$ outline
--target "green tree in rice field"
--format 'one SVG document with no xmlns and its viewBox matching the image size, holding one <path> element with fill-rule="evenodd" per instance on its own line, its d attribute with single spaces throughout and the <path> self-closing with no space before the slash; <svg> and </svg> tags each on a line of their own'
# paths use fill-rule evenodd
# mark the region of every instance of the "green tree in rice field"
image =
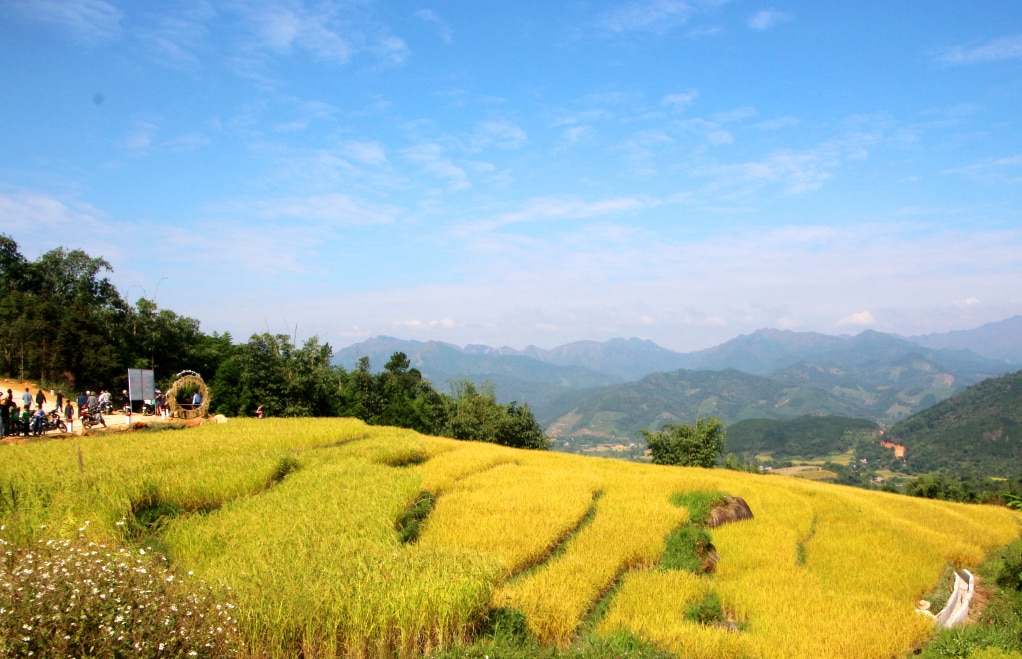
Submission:
<svg viewBox="0 0 1022 659">
<path fill-rule="evenodd" d="M 696 425 L 682 424 L 666 424 L 659 431 L 653 432 L 642 428 L 638 435 L 646 441 L 652 454 L 652 463 L 666 465 L 691 466 L 710 468 L 715 467 L 718 457 L 726 453 L 726 432 L 723 421 L 715 416 L 696 420 Z"/>
</svg>

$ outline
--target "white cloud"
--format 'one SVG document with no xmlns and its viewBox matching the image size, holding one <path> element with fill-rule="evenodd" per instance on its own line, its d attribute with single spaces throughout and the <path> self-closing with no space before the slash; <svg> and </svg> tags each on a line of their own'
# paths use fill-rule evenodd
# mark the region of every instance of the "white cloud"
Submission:
<svg viewBox="0 0 1022 659">
<path fill-rule="evenodd" d="M 451 28 L 448 23 L 439 17 L 433 10 L 427 9 L 422 9 L 413 13 L 416 17 L 432 26 L 436 30 L 438 35 L 444 43 L 449 44 L 453 41 L 453 33 Z"/>
<path fill-rule="evenodd" d="M 406 149 L 401 153 L 406 160 L 419 166 L 424 173 L 447 182 L 451 190 L 461 190 L 471 188 L 472 185 L 465 170 L 452 162 L 449 158 L 445 156 L 443 147 L 435 143 L 422 143 Z"/>
<path fill-rule="evenodd" d="M 843 164 L 851 160 L 865 159 L 868 155 L 867 147 L 878 139 L 876 135 L 866 132 L 856 132 L 824 142 L 814 148 L 796 151 L 788 149 L 776 151 L 759 160 L 741 163 L 705 167 L 701 172 L 713 179 L 711 186 L 714 190 L 730 189 L 738 192 L 747 193 L 766 187 L 777 187 L 785 194 L 797 195 L 817 190 L 825 184 Z"/>
<path fill-rule="evenodd" d="M 216 216 L 257 218 L 273 221 L 289 219 L 289 231 L 303 232 L 327 227 L 390 224 L 395 221 L 398 211 L 391 207 L 380 207 L 357 202 L 347 195 L 339 193 L 330 193 L 288 198 L 233 201 L 210 206 L 208 210 Z"/>
<path fill-rule="evenodd" d="M 748 21 L 748 26 L 752 29 L 758 31 L 763 31 L 768 30 L 785 21 L 790 17 L 786 14 L 775 10 L 761 10 L 752 15 Z"/>
<path fill-rule="evenodd" d="M 617 33 L 636 31 L 660 31 L 686 24 L 695 11 L 691 3 L 679 0 L 641 0 L 621 5 L 603 14 L 597 23 L 600 28 Z"/>
<path fill-rule="evenodd" d="M 21 16 L 27 19 L 56 26 L 66 31 L 76 40 L 90 44 L 117 39 L 121 36 L 123 13 L 113 5 L 103 0 L 13 0 L 7 5 Z"/>
<path fill-rule="evenodd" d="M 505 225 L 524 222 L 573 220 L 628 213 L 658 204 L 655 200 L 637 197 L 621 197 L 592 202 L 586 202 L 574 197 L 543 197 L 527 200 L 520 210 L 509 212 L 473 225 L 477 229 L 494 229 Z"/>
<path fill-rule="evenodd" d="M 125 148 L 136 150 L 145 150 L 151 146 L 158 127 L 155 123 L 146 121 L 136 121 L 131 132 L 119 144 Z"/>
<path fill-rule="evenodd" d="M 854 326 L 863 327 L 871 326 L 876 324 L 876 319 L 872 313 L 864 310 L 859 312 L 853 313 L 842 318 L 837 322 L 837 326 L 842 327 Z"/>
<path fill-rule="evenodd" d="M 478 123 L 475 135 L 472 140 L 473 145 L 477 148 L 495 147 L 505 149 L 515 149 L 524 146 L 528 141 L 528 136 L 524 130 L 512 122 L 505 120 L 489 120 Z"/>
<path fill-rule="evenodd" d="M 420 329 L 453 329 L 456 325 L 454 320 L 446 319 L 423 321 L 416 319 L 410 320 L 398 321 L 393 324 L 395 328 L 419 330 Z"/>
<path fill-rule="evenodd" d="M 773 131 L 798 125 L 799 121 L 794 117 L 786 116 L 770 120 L 760 122 L 754 125 L 755 128 L 768 131 Z"/>
<path fill-rule="evenodd" d="M 306 53 L 317 59 L 347 65 L 358 53 L 372 54 L 378 63 L 389 66 L 402 64 L 410 54 L 407 45 L 402 39 L 389 33 L 385 26 L 369 19 L 355 11 L 342 12 L 343 5 L 330 2 L 318 3 L 307 3 L 301 0 L 279 0 L 269 3 L 250 0 L 235 5 L 248 25 L 251 37 L 250 48 L 255 51 L 267 51 L 280 56 L 290 56 L 297 52 Z"/>
<path fill-rule="evenodd" d="M 393 36 L 383 37 L 375 46 L 370 49 L 377 55 L 380 62 L 386 65 L 395 66 L 403 64 L 408 58 L 410 54 L 410 50 L 404 40 Z"/>
<path fill-rule="evenodd" d="M 65 202 L 47 194 L 31 191 L 17 191 L 5 194 L 0 193 L 0 226 L 12 228 L 38 229 L 47 232 L 62 231 L 80 227 L 85 230 L 91 230 L 98 227 L 105 215 L 97 209 L 79 202 Z"/>
<path fill-rule="evenodd" d="M 216 12 L 207 0 L 192 0 L 188 2 L 182 2 L 169 6 L 165 13 L 158 15 L 152 25 L 140 28 L 138 32 L 139 39 L 154 55 L 153 60 L 157 63 L 185 70 L 193 70 L 201 67 L 200 52 L 209 37 L 207 25 L 216 16 Z"/>
<path fill-rule="evenodd" d="M 379 165 L 387 162 L 386 152 L 384 146 L 377 142 L 373 141 L 358 141 L 356 142 L 350 142 L 344 145 L 342 150 L 345 155 L 360 163 L 371 165 Z"/>
<path fill-rule="evenodd" d="M 946 62 L 956 64 L 966 64 L 1013 59 L 1022 59 L 1022 34 L 993 39 L 977 46 L 968 47 L 960 46 L 952 48 L 940 54 L 937 59 Z"/>
<path fill-rule="evenodd" d="M 669 94 L 663 97 L 661 104 L 673 110 L 680 110 L 689 106 L 698 96 L 698 90 L 688 90 L 680 93 Z"/>
<path fill-rule="evenodd" d="M 734 138 L 731 132 L 726 130 L 717 130 L 712 132 L 707 135 L 708 141 L 712 144 L 718 145 L 725 144 L 730 144 L 734 142 Z"/>
<path fill-rule="evenodd" d="M 961 168 L 945 170 L 944 173 L 959 174 L 972 178 L 992 180 L 1007 183 L 1022 183 L 1022 154 L 992 159 L 971 164 Z"/>
</svg>

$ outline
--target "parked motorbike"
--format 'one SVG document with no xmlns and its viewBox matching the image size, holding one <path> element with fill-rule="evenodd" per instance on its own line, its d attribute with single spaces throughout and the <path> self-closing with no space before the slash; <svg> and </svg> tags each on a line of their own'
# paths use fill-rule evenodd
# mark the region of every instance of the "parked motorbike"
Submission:
<svg viewBox="0 0 1022 659">
<path fill-rule="evenodd" d="M 101 425 L 105 428 L 107 427 L 101 411 L 97 408 L 95 411 L 91 411 L 86 408 L 81 411 L 80 416 L 80 420 L 84 429 L 89 430 L 95 425 Z"/>
<path fill-rule="evenodd" d="M 34 435 L 42 435 L 49 431 L 56 430 L 66 433 L 67 428 L 64 422 L 61 418 L 58 410 L 53 410 L 41 417 L 33 417 L 30 430 Z"/>
</svg>

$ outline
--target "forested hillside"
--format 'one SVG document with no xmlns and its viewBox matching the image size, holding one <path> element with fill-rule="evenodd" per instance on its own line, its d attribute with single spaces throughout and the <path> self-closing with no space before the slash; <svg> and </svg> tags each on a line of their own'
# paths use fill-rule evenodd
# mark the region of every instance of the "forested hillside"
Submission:
<svg viewBox="0 0 1022 659">
<path fill-rule="evenodd" d="M 549 418 L 550 409 L 542 408 L 539 413 L 541 422 L 547 423 L 548 433 L 564 442 L 568 438 L 575 437 L 587 442 L 626 441 L 633 438 L 639 428 L 658 428 L 665 423 L 692 423 L 700 417 L 716 416 L 729 423 L 752 418 L 786 419 L 814 413 L 855 416 L 860 408 L 840 400 L 822 388 L 811 386 L 788 386 L 771 379 L 730 369 L 723 371 L 679 371 L 653 374 L 637 382 L 605 388 L 566 400 L 564 406 L 568 409 L 555 418 Z"/>
<path fill-rule="evenodd" d="M 875 422 L 864 419 L 817 415 L 799 417 L 791 420 L 751 419 L 735 423 L 727 428 L 727 447 L 730 452 L 755 456 L 766 453 L 774 460 L 783 460 L 795 458 L 812 459 L 843 453 L 853 448 L 861 433 L 872 433 L 880 428 Z"/>
<path fill-rule="evenodd" d="M 946 469 L 956 473 L 970 473 L 1018 478 L 1022 469 L 1022 370 L 1015 373 L 986 380 L 939 404 L 892 426 L 887 433 L 891 441 L 905 446 L 908 466 L 916 473 Z"/>
</svg>

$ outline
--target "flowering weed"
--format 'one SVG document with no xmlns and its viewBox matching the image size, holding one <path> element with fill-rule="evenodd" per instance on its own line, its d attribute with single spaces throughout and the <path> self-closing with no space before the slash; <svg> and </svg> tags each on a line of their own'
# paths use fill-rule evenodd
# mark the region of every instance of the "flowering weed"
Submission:
<svg viewBox="0 0 1022 659">
<path fill-rule="evenodd" d="M 171 572 L 163 559 L 147 555 L 145 550 L 130 551 L 124 548 L 111 548 L 88 540 L 83 531 L 73 540 L 42 540 L 27 548 L 16 548 L 0 535 L 0 657 L 81 657 L 85 656 L 158 657 L 222 657 L 236 655 L 239 640 L 231 604 L 217 601 L 208 587 L 191 578 L 185 580 Z"/>
</svg>

